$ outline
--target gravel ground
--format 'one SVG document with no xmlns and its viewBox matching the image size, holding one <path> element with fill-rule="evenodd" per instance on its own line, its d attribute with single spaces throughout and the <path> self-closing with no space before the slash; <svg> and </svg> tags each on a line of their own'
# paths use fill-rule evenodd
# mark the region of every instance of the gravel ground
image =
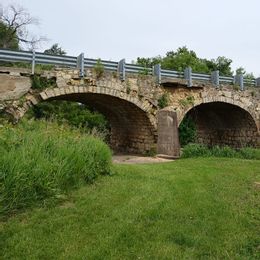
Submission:
<svg viewBox="0 0 260 260">
<path fill-rule="evenodd" d="M 113 157 L 113 161 L 114 163 L 129 164 L 133 164 L 150 163 L 157 163 L 168 162 L 173 161 L 173 159 L 169 159 L 158 157 L 147 157 L 135 155 L 114 155 Z"/>
</svg>

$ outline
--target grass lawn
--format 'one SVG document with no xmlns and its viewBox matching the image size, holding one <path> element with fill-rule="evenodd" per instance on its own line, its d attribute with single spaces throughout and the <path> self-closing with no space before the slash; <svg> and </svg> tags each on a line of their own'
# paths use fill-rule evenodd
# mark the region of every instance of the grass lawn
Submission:
<svg viewBox="0 0 260 260">
<path fill-rule="evenodd" d="M 0 223 L 0 259 L 260 259 L 260 190 L 254 182 L 260 182 L 260 161 L 254 160 L 211 158 L 198 158 L 196 159 L 185 159 L 169 163 L 151 165 L 115 165 L 115 175 L 111 176 L 100 177 L 95 184 L 86 186 L 72 193 L 69 199 L 65 202 L 52 208 L 43 208 L 31 210 L 10 218 L 8 221 Z"/>
</svg>

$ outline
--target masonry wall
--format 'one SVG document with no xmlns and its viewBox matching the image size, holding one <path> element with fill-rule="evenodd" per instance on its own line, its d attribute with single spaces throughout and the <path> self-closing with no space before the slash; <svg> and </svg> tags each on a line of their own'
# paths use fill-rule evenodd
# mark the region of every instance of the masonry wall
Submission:
<svg viewBox="0 0 260 260">
<path fill-rule="evenodd" d="M 218 88 L 204 82 L 194 82 L 192 89 L 187 87 L 185 80 L 162 78 L 163 85 L 157 85 L 154 77 L 128 73 L 125 81 L 121 81 L 116 72 L 105 72 L 100 76 L 93 70 L 85 70 L 85 78 L 79 78 L 79 70 L 56 68 L 50 71 L 43 71 L 37 74 L 42 78 L 55 80 L 55 84 L 45 89 L 35 89 L 31 88 L 32 79 L 30 74 L 30 70 L 17 68 L 0 68 L 0 109 L 12 114 L 17 121 L 22 117 L 30 107 L 46 100 L 62 99 L 85 103 L 100 111 L 107 117 L 111 125 L 111 144 L 114 149 L 123 152 L 144 153 L 154 148 L 157 140 L 157 114 L 159 110 L 158 101 L 164 93 L 168 93 L 168 105 L 164 110 L 176 113 L 178 125 L 182 121 L 185 115 L 201 104 L 209 104 L 219 102 L 231 105 L 227 107 L 209 107 L 202 109 L 199 118 L 194 111 L 193 116 L 197 119 L 198 131 L 198 141 L 210 144 L 225 144 L 237 147 L 248 145 L 259 146 L 260 140 L 259 134 L 260 124 L 260 88 L 247 88 L 242 92 L 232 86 L 222 85 Z M 236 109 L 231 108 L 234 104 Z"/>
<path fill-rule="evenodd" d="M 218 129 L 216 130 L 199 130 L 198 133 L 197 142 L 205 144 L 211 146 L 215 145 L 224 146 L 226 145 L 234 148 L 251 147 L 255 147 L 260 148 L 259 137 L 257 133 L 250 130 L 245 130 L 247 129 L 242 130 L 226 129 Z"/>
<path fill-rule="evenodd" d="M 87 105 L 103 114 L 107 119 L 111 127 L 110 138 L 109 142 L 112 149 L 118 153 L 146 153 L 155 148 L 156 142 L 156 132 L 154 127 L 149 120 L 147 113 L 131 103 L 116 97 L 103 94 L 85 93 L 74 93 L 72 94 L 62 95 L 50 98 L 48 101 L 55 100 L 63 100 L 79 102 Z"/>
<path fill-rule="evenodd" d="M 195 122 L 197 129 L 197 142 L 206 144 L 210 146 L 215 145 L 221 145 L 219 146 L 227 145 L 236 148 L 247 147 L 245 146 L 259 147 L 259 135 L 254 120 L 250 114 L 244 110 L 238 107 L 233 105 L 220 102 L 213 103 L 203 104 L 193 108 L 187 115 L 189 117 Z"/>
</svg>

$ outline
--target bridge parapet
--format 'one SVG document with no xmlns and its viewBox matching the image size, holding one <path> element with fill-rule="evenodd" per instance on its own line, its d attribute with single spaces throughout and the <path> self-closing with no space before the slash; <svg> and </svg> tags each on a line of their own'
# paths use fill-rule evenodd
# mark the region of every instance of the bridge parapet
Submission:
<svg viewBox="0 0 260 260">
<path fill-rule="evenodd" d="M 184 79 L 188 87 L 193 87 L 192 81 L 195 80 L 204 81 L 212 84 L 217 87 L 221 84 L 235 84 L 239 85 L 240 89 L 244 90 L 245 85 L 260 87 L 260 79 L 243 78 L 243 75 L 235 75 L 234 77 L 228 76 L 220 76 L 219 71 L 213 71 L 211 74 L 193 73 L 190 67 L 186 68 L 183 72 L 164 69 L 158 64 L 151 68 L 143 67 L 139 65 L 125 63 L 125 58 L 118 62 L 85 58 L 82 52 L 78 57 L 68 56 L 63 56 L 51 55 L 33 51 L 34 52 L 22 51 L 13 51 L 4 49 L 0 49 L 0 61 L 9 62 L 23 62 L 31 64 L 31 73 L 34 74 L 36 64 L 44 64 L 77 68 L 80 77 L 84 77 L 85 73 L 85 69 L 93 68 L 97 65 L 102 65 L 105 70 L 117 72 L 120 78 L 123 82 L 126 78 L 126 73 L 146 74 L 155 76 L 156 82 L 160 84 L 162 79 L 166 77 L 167 78 Z"/>
</svg>

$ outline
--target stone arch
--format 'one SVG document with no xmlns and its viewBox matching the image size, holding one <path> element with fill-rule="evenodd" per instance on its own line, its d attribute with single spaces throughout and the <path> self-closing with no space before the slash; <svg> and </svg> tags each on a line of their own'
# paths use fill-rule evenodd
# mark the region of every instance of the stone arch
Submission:
<svg viewBox="0 0 260 260">
<path fill-rule="evenodd" d="M 195 123 L 197 130 L 197 142 L 209 145 L 228 145 L 237 148 L 248 146 L 254 146 L 259 147 L 260 143 L 257 122 L 250 112 L 250 110 L 242 104 L 236 104 L 236 102 L 228 102 L 227 97 L 225 100 L 214 97 L 212 102 L 208 99 L 204 102 L 199 102 L 198 104 L 194 104 L 192 108 L 187 109 L 179 118 L 183 120 L 185 116 L 190 116 Z"/>
<path fill-rule="evenodd" d="M 250 114 L 254 121 L 257 127 L 257 130 L 260 131 L 260 126 L 258 122 L 256 112 L 250 109 L 248 105 L 248 104 L 252 103 L 250 101 L 250 99 L 248 99 L 248 102 L 244 103 L 231 97 L 227 97 L 215 95 L 216 96 L 212 95 L 213 96 L 208 96 L 196 101 L 195 102 L 191 108 L 191 106 L 184 108 L 180 109 L 179 108 L 177 112 L 178 120 L 178 124 L 179 126 L 185 116 L 189 111 L 195 107 L 200 105 L 203 104 L 218 102 L 230 104 L 238 107 L 244 110 Z"/>
<path fill-rule="evenodd" d="M 86 104 L 94 108 L 106 116 L 111 126 L 111 138 L 110 143 L 113 150 L 117 152 L 138 153 L 143 153 L 152 149 L 156 142 L 156 118 L 151 112 L 153 105 L 147 100 L 141 101 L 137 98 L 131 96 L 124 92 L 118 90 L 93 86 L 86 87 L 82 86 L 66 86 L 68 87 L 47 89 L 38 94 L 37 97 L 32 96 L 29 103 L 27 102 L 24 106 L 24 114 L 32 105 L 36 105 L 41 102 L 55 100 L 63 100 L 79 102 Z"/>
</svg>

